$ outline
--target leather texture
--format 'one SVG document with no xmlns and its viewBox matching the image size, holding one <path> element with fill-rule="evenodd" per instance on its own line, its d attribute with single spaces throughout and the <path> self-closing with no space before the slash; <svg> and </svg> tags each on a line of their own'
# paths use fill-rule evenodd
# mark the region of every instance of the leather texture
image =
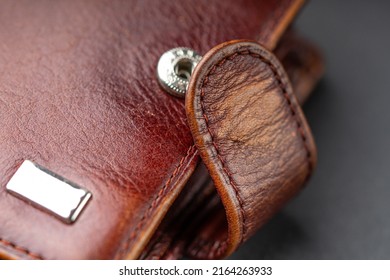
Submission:
<svg viewBox="0 0 390 280">
<path fill-rule="evenodd" d="M 260 226 L 280 209 L 300 188 L 310 176 L 316 163 L 316 150 L 310 130 L 292 91 L 288 78 L 277 58 L 258 43 L 244 41 L 231 41 L 215 47 L 205 55 L 193 74 L 186 97 L 186 111 L 192 134 L 203 161 L 208 169 L 226 210 L 228 223 L 228 239 L 218 245 L 210 256 L 219 257 L 228 255 L 236 249 L 238 245 L 250 237 Z"/>
<path fill-rule="evenodd" d="M 159 87 L 155 74 L 155 69 L 159 56 L 167 50 L 179 46 L 187 46 L 204 54 L 215 45 L 238 38 L 256 39 L 270 49 L 274 48 L 303 2 L 298 0 L 260 1 L 251 0 L 231 1 L 86 1 L 19 1 L 1 0 L 0 5 L 0 127 L 0 227 L 0 256 L 7 258 L 50 259 L 94 259 L 139 258 L 163 218 L 180 193 L 196 167 L 198 156 L 187 122 L 183 100 L 171 97 Z M 75 224 L 67 225 L 7 193 L 4 187 L 24 159 L 29 159 L 91 191 L 94 197 Z"/>
<path fill-rule="evenodd" d="M 144 259 L 161 259 L 194 258 L 209 258 L 216 257 L 214 248 L 223 242 L 226 242 L 228 229 L 225 211 L 218 194 L 205 166 L 201 163 L 198 167 L 169 211 L 141 256 Z M 274 52 L 281 61 L 288 76 L 292 75 L 291 83 L 294 93 L 301 106 L 307 98 L 323 72 L 322 58 L 317 48 L 312 44 L 303 39 L 294 32 L 290 30 L 283 36 Z"/>
</svg>

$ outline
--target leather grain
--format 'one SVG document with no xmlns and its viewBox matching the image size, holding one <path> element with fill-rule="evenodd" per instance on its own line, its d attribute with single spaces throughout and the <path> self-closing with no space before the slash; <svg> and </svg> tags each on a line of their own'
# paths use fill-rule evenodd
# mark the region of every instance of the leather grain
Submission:
<svg viewBox="0 0 390 280">
<path fill-rule="evenodd" d="M 272 54 L 259 44 L 245 41 L 232 41 L 217 46 L 207 53 L 193 73 L 186 98 L 186 110 L 192 134 L 202 159 L 209 171 L 226 210 L 228 225 L 228 238 L 216 246 L 211 246 L 213 252 L 208 252 L 206 257 L 215 258 L 226 256 L 236 249 L 238 245 L 247 239 L 285 204 L 302 186 L 310 176 L 316 163 L 316 150 L 311 133 L 296 99 L 292 92 L 292 88 L 282 66 Z M 198 257 L 204 258 L 206 250 L 199 250 Z"/>
<path fill-rule="evenodd" d="M 119 1 L 51 1 L 47 0 L 19 1 L 1 0 L 0 5 L 0 178 L 0 255 L 7 258 L 82 259 L 137 258 L 193 171 L 197 161 L 197 154 L 187 123 L 183 101 L 166 94 L 159 86 L 155 77 L 156 62 L 163 52 L 176 46 L 186 46 L 204 53 L 217 44 L 236 38 L 254 38 L 271 48 L 275 45 L 301 5 L 302 1 L 287 0 L 271 1 L 242 0 L 238 1 Z M 93 199 L 74 225 L 65 225 L 51 216 L 8 194 L 3 188 L 24 159 L 29 159 L 93 192 Z"/>
<path fill-rule="evenodd" d="M 141 256 L 144 259 L 175 259 L 184 257 L 191 258 L 198 256 L 201 250 L 205 259 L 207 257 L 216 243 L 226 241 L 228 228 L 226 222 L 225 211 L 206 168 L 200 164 L 169 211 Z M 292 30 L 284 34 L 274 52 L 282 64 L 290 79 L 294 94 L 301 106 L 308 97 L 323 72 L 322 58 L 317 48 L 312 44 L 303 39 Z"/>
</svg>

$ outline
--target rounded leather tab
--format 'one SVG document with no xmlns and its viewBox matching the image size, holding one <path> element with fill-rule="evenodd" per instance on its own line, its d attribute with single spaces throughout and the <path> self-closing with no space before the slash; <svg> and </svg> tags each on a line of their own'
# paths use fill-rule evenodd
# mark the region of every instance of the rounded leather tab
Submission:
<svg viewBox="0 0 390 280">
<path fill-rule="evenodd" d="M 288 79 L 281 65 L 274 55 L 255 42 L 241 41 L 232 41 L 217 46 L 206 54 L 193 73 L 186 98 L 186 111 L 191 131 L 201 156 L 211 175 L 225 208 L 228 222 L 228 238 L 218 246 L 212 248 L 208 255 L 216 258 L 226 256 L 232 252 L 272 216 L 296 193 L 309 177 L 316 163 L 316 148 L 309 128 L 293 93 Z"/>
</svg>

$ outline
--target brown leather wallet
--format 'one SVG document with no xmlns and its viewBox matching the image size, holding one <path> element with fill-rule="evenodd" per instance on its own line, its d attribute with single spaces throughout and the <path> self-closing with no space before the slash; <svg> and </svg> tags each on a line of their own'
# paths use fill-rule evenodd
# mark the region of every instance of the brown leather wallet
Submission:
<svg viewBox="0 0 390 280">
<path fill-rule="evenodd" d="M 143 1 L 21 1 L 1 0 L 0 5 L 0 169 L 0 257 L 14 259 L 126 259 L 224 258 L 233 252 L 297 193 L 310 176 L 316 164 L 316 148 L 309 128 L 299 105 L 305 101 L 323 72 L 322 59 L 316 47 L 301 38 L 289 25 L 303 4 L 303 0 Z M 6 189 L 27 159 L 53 174 L 86 190 L 91 196 L 77 219 L 67 224 L 50 211 Z M 185 100 L 172 96 L 161 87 L 156 76 L 156 64 L 165 51 L 182 46 L 189 47 L 204 55 L 191 76 Z M 27 183 L 25 187 L 32 189 L 40 186 Z"/>
</svg>

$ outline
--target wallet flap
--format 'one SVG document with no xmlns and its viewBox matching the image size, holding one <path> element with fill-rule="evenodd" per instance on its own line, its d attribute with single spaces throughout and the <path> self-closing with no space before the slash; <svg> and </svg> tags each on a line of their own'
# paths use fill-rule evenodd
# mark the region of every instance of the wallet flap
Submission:
<svg viewBox="0 0 390 280">
<path fill-rule="evenodd" d="M 274 55 L 257 43 L 245 41 L 231 41 L 215 47 L 204 56 L 192 75 L 186 98 L 186 111 L 190 127 L 195 143 L 217 189 L 225 208 L 228 224 L 228 238 L 217 247 L 208 256 L 219 257 L 228 255 L 250 236 L 300 189 L 309 177 L 316 163 L 316 148 L 309 128 L 292 90 L 290 83 L 281 65 Z"/>
</svg>

